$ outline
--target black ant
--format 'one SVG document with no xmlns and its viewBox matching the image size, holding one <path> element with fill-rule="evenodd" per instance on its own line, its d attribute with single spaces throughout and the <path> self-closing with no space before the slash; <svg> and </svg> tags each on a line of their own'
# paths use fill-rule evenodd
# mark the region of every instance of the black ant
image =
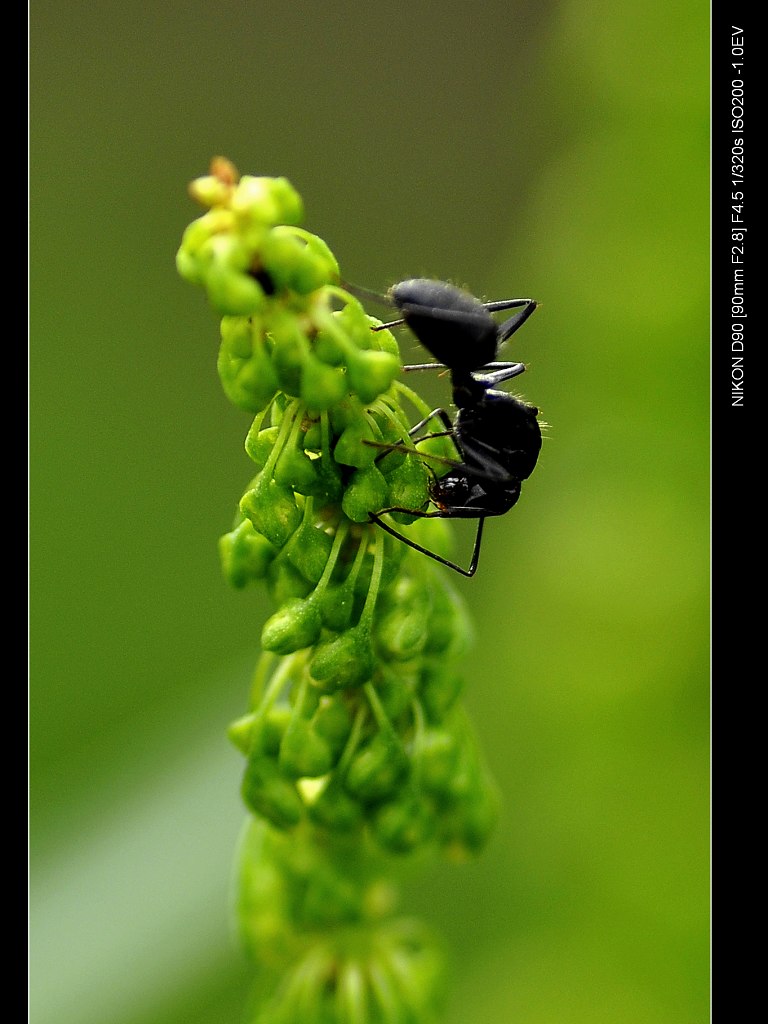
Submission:
<svg viewBox="0 0 768 1024">
<path fill-rule="evenodd" d="M 436 416 L 446 429 L 419 438 L 450 436 L 459 454 L 459 460 L 438 459 L 451 467 L 443 476 L 434 475 L 428 492 L 437 510 L 429 512 L 394 506 L 370 513 L 370 520 L 406 544 L 467 577 L 472 577 L 477 570 L 485 518 L 508 513 L 520 496 L 521 484 L 534 470 L 541 447 L 541 431 L 537 421 L 538 409 L 495 387 L 526 371 L 523 362 L 494 362 L 498 348 L 518 330 L 538 306 L 533 299 L 517 298 L 484 303 L 472 295 L 448 283 L 426 279 L 410 279 L 394 285 L 384 299 L 398 308 L 403 318 L 372 328 L 377 331 L 405 323 L 438 362 L 404 366 L 404 370 L 449 369 L 451 376 L 453 402 L 458 411 L 453 421 L 443 408 L 435 409 L 408 432 L 412 438 Z M 478 523 L 470 566 L 466 569 L 407 538 L 383 521 L 381 517 L 394 511 L 420 518 L 476 519 Z M 500 325 L 489 314 L 508 309 L 518 310 Z"/>
</svg>

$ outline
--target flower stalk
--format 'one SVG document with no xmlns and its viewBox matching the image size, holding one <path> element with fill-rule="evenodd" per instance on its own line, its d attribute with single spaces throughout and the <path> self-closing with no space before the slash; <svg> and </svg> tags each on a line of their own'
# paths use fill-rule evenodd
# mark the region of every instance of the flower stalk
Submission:
<svg viewBox="0 0 768 1024">
<path fill-rule="evenodd" d="M 245 758 L 241 793 L 249 815 L 237 855 L 235 910 L 239 935 L 258 968 L 249 1024 L 427 1024 L 438 1020 L 443 992 L 442 945 L 427 926 L 397 913 L 397 880 L 410 865 L 442 853 L 461 857 L 480 851 L 494 824 L 496 793 L 459 700 L 463 683 L 455 665 L 472 642 L 468 614 L 442 568 L 370 522 L 370 513 L 389 507 L 423 510 L 429 503 L 427 455 L 446 451 L 446 439 L 411 440 L 409 406 L 421 420 L 430 410 L 399 378 L 401 363 L 396 339 L 341 286 L 337 261 L 324 242 L 302 228 L 302 199 L 286 179 L 242 176 L 221 157 L 189 189 L 207 211 L 187 227 L 176 259 L 181 276 L 204 289 L 222 324 L 217 368 L 227 398 L 254 418 L 244 444 L 254 472 L 239 502 L 233 525 L 219 543 L 224 576 L 234 587 L 265 586 L 275 610 L 260 630 L 261 657 L 255 672 L 247 713 L 231 724 L 228 734 Z M 448 551 L 444 522 L 397 513 L 398 528 L 433 550 Z"/>
</svg>

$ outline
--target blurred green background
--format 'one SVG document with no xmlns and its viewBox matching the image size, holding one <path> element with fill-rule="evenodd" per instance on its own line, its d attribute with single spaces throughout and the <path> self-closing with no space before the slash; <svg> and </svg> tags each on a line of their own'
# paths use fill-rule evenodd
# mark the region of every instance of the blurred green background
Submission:
<svg viewBox="0 0 768 1024">
<path fill-rule="evenodd" d="M 703 3 L 495 0 L 474 6 L 412 2 L 295 4 L 221 0 L 217 4 L 102 0 L 80 5 L 36 0 L 30 10 L 31 70 L 31 652 L 31 1020 L 33 1024 L 208 1024 L 240 1021 L 250 975 L 228 932 L 227 893 L 231 856 L 244 815 L 238 794 L 242 761 L 225 737 L 226 724 L 242 712 L 268 602 L 259 592 L 231 593 L 221 579 L 216 547 L 251 471 L 242 447 L 249 419 L 226 402 L 216 378 L 217 323 L 202 294 L 177 278 L 173 260 L 182 230 L 199 212 L 186 197 L 186 184 L 222 152 L 246 173 L 287 175 L 306 200 L 306 226 L 330 243 L 348 279 L 377 290 L 409 275 L 448 278 L 489 299 L 531 294 L 543 304 L 510 350 L 530 365 L 520 387 L 550 425 L 538 468 L 510 516 L 489 523 L 479 574 L 472 581 L 454 580 L 475 611 L 478 644 L 467 664 L 467 702 L 504 797 L 504 817 L 485 855 L 469 866 L 439 865 L 409 886 L 403 904 L 442 929 L 455 958 L 448 1024 L 698 1024 L 708 1019 L 709 663 L 708 112 L 709 8 Z"/>
</svg>

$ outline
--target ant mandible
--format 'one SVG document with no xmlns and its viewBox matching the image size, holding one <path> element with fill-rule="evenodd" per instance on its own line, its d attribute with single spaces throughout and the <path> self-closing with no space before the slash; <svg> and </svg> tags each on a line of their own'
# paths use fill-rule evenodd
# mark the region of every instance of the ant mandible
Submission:
<svg viewBox="0 0 768 1024">
<path fill-rule="evenodd" d="M 534 470 L 542 444 L 536 408 L 495 387 L 526 371 L 523 362 L 495 362 L 498 347 L 510 338 L 538 307 L 530 298 L 516 298 L 484 303 L 471 294 L 448 283 L 429 279 L 409 279 L 392 286 L 387 297 L 373 296 L 399 308 L 401 318 L 371 329 L 378 331 L 405 323 L 438 362 L 407 365 L 404 370 L 443 369 L 450 370 L 453 402 L 458 411 L 453 421 L 444 408 L 437 408 L 408 431 L 411 438 L 436 417 L 445 429 L 421 438 L 447 436 L 452 439 L 460 458 L 456 460 L 440 459 L 451 467 L 442 477 L 433 476 L 428 495 L 437 510 L 431 512 L 394 506 L 369 513 L 371 521 L 399 540 L 465 576 L 472 577 L 477 571 L 485 519 L 506 514 L 520 497 L 521 484 Z M 417 518 L 476 519 L 478 524 L 469 568 L 463 567 L 427 549 L 395 530 L 380 517 L 392 512 L 404 513 Z M 492 318 L 491 313 L 515 308 L 516 312 L 500 325 Z"/>
</svg>

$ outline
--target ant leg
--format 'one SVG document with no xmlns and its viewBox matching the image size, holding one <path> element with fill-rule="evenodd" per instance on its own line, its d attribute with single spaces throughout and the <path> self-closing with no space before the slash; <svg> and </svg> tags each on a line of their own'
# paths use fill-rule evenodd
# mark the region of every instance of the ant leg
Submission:
<svg viewBox="0 0 768 1024">
<path fill-rule="evenodd" d="M 522 309 L 500 325 L 498 331 L 498 343 L 501 344 L 507 340 L 520 328 L 536 309 L 538 304 L 535 300 L 527 299 L 513 301 L 519 304 L 524 304 Z"/>
<path fill-rule="evenodd" d="M 477 378 L 484 383 L 493 386 L 513 378 L 523 373 L 526 369 L 526 365 L 522 363 L 509 363 L 505 364 L 488 364 L 488 366 L 493 366 L 498 367 L 491 373 L 487 373 L 477 374 Z M 482 370 L 487 369 L 484 366 Z"/>
<path fill-rule="evenodd" d="M 481 303 L 490 312 L 498 312 L 508 309 L 522 307 L 527 305 L 535 301 L 528 298 L 510 298 L 512 299 L 499 300 Z"/>
<path fill-rule="evenodd" d="M 373 332 L 376 332 L 394 327 L 399 326 L 405 323 L 405 319 L 400 319 L 392 321 L 370 327 Z"/>
<path fill-rule="evenodd" d="M 432 470 L 429 462 L 434 462 L 454 468 L 466 468 L 466 463 L 457 459 L 453 459 L 420 451 L 401 443 L 379 442 L 364 438 L 361 443 L 367 446 L 383 449 L 374 461 L 378 462 L 392 451 L 399 451 L 409 455 L 418 455 L 423 461 L 427 469 Z M 446 431 L 426 435 L 418 440 L 419 442 L 433 438 L 447 436 L 453 437 L 453 432 Z M 476 475 L 495 480 L 499 478 L 497 473 L 496 475 L 477 473 Z M 411 512 L 411 510 L 399 510 Z"/>
<path fill-rule="evenodd" d="M 433 552 L 403 535 L 381 520 L 380 516 L 387 512 L 396 511 L 418 516 L 420 518 L 448 518 L 442 513 L 420 513 L 415 510 L 394 507 L 378 513 L 369 512 L 369 519 L 392 536 L 413 549 L 468 578 L 474 576 L 478 566 L 484 518 L 479 518 L 472 557 L 469 568 L 465 568 Z"/>
<path fill-rule="evenodd" d="M 409 437 L 413 437 L 416 433 L 429 423 L 430 420 L 435 417 L 439 418 L 444 425 L 446 434 L 453 434 L 453 424 L 447 412 L 443 408 L 439 407 L 432 411 L 425 417 L 411 428 L 408 432 Z"/>
<path fill-rule="evenodd" d="M 432 363 L 414 364 L 403 365 L 402 369 L 404 372 L 424 370 L 435 370 L 440 369 L 445 370 L 449 369 L 445 364 L 441 363 L 431 362 Z"/>
</svg>

